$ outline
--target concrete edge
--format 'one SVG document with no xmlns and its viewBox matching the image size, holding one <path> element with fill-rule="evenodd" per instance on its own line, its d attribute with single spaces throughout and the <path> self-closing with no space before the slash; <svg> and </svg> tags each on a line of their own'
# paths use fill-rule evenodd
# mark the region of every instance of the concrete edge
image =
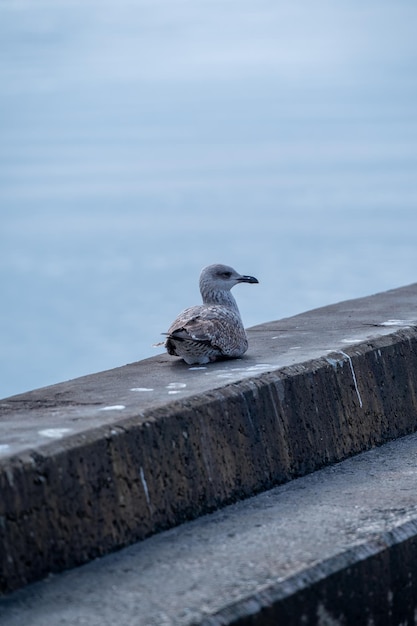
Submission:
<svg viewBox="0 0 417 626">
<path fill-rule="evenodd" d="M 402 525 L 377 535 L 370 540 L 333 557 L 323 561 L 280 583 L 276 583 L 259 592 L 234 603 L 213 615 L 202 620 L 193 626 L 274 626 L 279 623 L 288 626 L 318 626 L 324 624 L 335 626 L 347 624 L 382 626 L 389 624 L 414 624 L 417 616 L 415 601 L 417 594 L 417 578 L 415 566 L 417 559 L 417 520 L 412 520 Z"/>
<path fill-rule="evenodd" d="M 71 567 L 227 504 L 411 432 L 417 430 L 417 328 L 407 328 L 334 354 L 267 373 L 154 409 L 145 410 L 142 416 L 119 421 L 117 427 L 106 426 L 51 444 L 47 447 L 10 458 L 0 474 L 0 538 L 6 558 L 1 562 L 0 591 L 6 593 L 47 574 Z"/>
</svg>

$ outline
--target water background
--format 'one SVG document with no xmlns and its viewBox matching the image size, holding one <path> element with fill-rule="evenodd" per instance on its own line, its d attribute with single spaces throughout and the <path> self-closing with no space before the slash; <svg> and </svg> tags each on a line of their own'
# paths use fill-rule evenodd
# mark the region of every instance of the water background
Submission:
<svg viewBox="0 0 417 626">
<path fill-rule="evenodd" d="M 234 0 L 42 1 L 2 0 L 0 14 L 0 397 L 116 366 L 158 354 L 152 346 L 182 308 L 199 302 L 198 275 L 204 265 L 220 261 L 259 278 L 260 285 L 240 285 L 234 290 L 246 327 L 323 305 L 408 284 L 417 281 L 417 4 L 408 0 L 368 2 Z"/>
</svg>

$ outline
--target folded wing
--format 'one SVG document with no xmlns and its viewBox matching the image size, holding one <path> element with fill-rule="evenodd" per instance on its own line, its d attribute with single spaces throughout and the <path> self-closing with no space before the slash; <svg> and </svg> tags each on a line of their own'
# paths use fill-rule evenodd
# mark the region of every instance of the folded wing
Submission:
<svg viewBox="0 0 417 626">
<path fill-rule="evenodd" d="M 247 338 L 239 315 L 232 310 L 220 305 L 204 305 L 191 307 L 183 311 L 172 324 L 167 333 L 166 347 L 169 353 L 178 355 L 178 349 L 181 343 L 187 343 L 187 350 L 192 350 L 194 344 L 196 350 L 202 350 L 213 351 L 212 356 L 219 356 L 232 357 L 241 356 L 247 349 Z"/>
</svg>

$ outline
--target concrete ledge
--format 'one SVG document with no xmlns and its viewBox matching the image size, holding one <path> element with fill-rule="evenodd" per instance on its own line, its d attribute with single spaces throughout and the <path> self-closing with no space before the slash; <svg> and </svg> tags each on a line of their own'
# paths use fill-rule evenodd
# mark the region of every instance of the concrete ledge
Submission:
<svg viewBox="0 0 417 626">
<path fill-rule="evenodd" d="M 404 525 L 381 534 L 375 539 L 351 549 L 302 572 L 284 582 L 280 582 L 227 607 L 210 617 L 201 619 L 199 626 L 270 626 L 278 624 L 289 626 L 320 626 L 324 625 L 342 626 L 346 624 L 382 626 L 408 624 L 415 624 L 417 612 L 417 580 L 415 574 L 415 564 L 417 560 L 417 519 Z"/>
<path fill-rule="evenodd" d="M 5 558 L 1 561 L 0 590 L 5 593 L 47 574 L 73 566 L 214 509 L 417 429 L 417 285 L 337 305 L 251 329 L 249 357 L 196 370 L 163 355 L 131 365 L 1 401 L 0 530 L 0 541 Z"/>
<path fill-rule="evenodd" d="M 98 626 L 118 624 L 126 626 L 274 626 L 278 624 L 314 626 L 386 626 L 415 625 L 417 613 L 417 464 L 417 434 L 412 434 L 247 499 L 159 534 L 90 563 L 28 586 L 0 599 L 0 623 L 10 626 L 81 626 Z"/>
</svg>

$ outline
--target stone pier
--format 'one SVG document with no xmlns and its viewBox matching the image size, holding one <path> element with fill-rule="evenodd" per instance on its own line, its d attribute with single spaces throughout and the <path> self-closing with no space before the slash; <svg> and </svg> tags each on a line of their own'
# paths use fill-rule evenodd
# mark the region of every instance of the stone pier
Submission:
<svg viewBox="0 0 417 626">
<path fill-rule="evenodd" d="M 0 624 L 55 624 L 60 614 L 53 613 L 55 621 L 45 621 L 52 608 L 46 602 L 37 622 L 28 622 L 26 608 L 35 617 L 53 584 L 69 593 L 69 579 L 78 598 L 64 623 L 74 625 L 89 575 L 100 578 L 113 558 L 113 570 L 121 569 L 113 581 L 116 586 L 129 579 L 128 613 L 120 623 L 149 626 L 167 624 L 384 624 L 417 623 L 417 446 L 414 434 L 417 429 L 417 284 L 372 296 L 333 305 L 248 329 L 250 349 L 244 358 L 194 368 L 166 355 L 0 400 L 0 590 L 5 596 L 0 602 Z M 145 581 L 151 569 L 160 585 L 158 603 Z M 49 575 L 79 566 L 130 544 L 136 545 L 51 579 Z M 346 622 L 349 611 L 356 609 L 367 621 Z M 220 569 L 230 572 L 219 590 Z M 188 580 L 196 595 L 180 589 Z M 393 616 L 391 621 L 377 621 L 387 612 Z M 46 581 L 11 592 L 48 576 Z M 97 625 L 111 622 L 98 614 Z M 171 571 L 180 587 L 172 589 Z M 182 559 L 194 553 L 192 566 Z M 92 613 L 86 623 L 96 624 Z M 371 479 L 363 467 L 372 468 Z M 381 446 L 406 435 L 410 437 Z M 182 544 L 185 554 L 175 551 Z M 84 581 L 76 593 L 77 582 Z"/>
</svg>

